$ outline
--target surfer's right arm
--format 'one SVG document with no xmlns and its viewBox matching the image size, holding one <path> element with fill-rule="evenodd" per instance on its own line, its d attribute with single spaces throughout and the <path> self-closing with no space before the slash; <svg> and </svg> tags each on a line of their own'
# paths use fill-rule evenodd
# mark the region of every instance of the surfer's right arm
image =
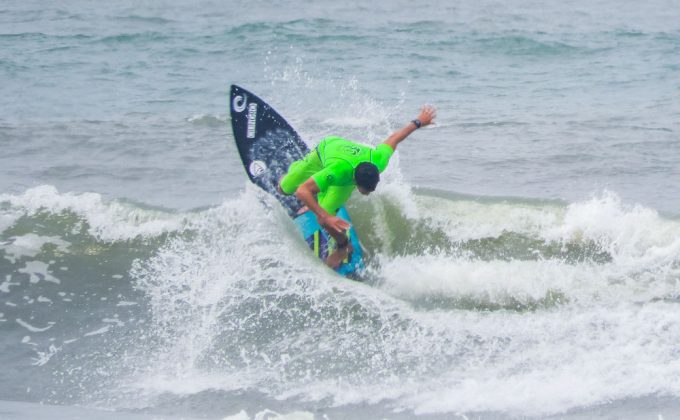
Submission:
<svg viewBox="0 0 680 420">
<path fill-rule="evenodd" d="M 350 227 L 349 223 L 342 219 L 336 216 L 333 216 L 320 206 L 316 197 L 320 190 L 317 184 L 313 178 L 310 178 L 298 187 L 294 195 L 301 201 L 316 215 L 320 225 L 326 229 L 334 238 L 336 235 L 341 234 Z"/>
<path fill-rule="evenodd" d="M 397 145 L 411 134 L 411 133 L 419 128 L 432 124 L 436 116 L 436 110 L 433 106 L 427 105 L 422 108 L 418 117 L 410 122 L 399 130 L 396 131 L 386 139 L 383 143 L 386 144 L 396 151 Z"/>
</svg>

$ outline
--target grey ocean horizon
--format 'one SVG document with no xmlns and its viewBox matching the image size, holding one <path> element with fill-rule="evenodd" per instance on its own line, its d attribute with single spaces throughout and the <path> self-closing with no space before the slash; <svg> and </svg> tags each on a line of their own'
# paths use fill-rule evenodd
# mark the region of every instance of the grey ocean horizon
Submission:
<svg viewBox="0 0 680 420">
<path fill-rule="evenodd" d="M 345 3 L 292 1 L 118 3 L 106 5 L 74 0 L 53 4 L 9 1 L 0 6 L 0 343 L 0 418 L 128 417 L 133 418 L 381 418 L 675 418 L 680 410 L 679 318 L 680 288 L 680 2 L 502 2 L 498 1 Z M 365 283 L 343 281 L 310 256 L 284 212 L 248 182 L 234 146 L 228 114 L 228 92 L 232 82 L 255 92 L 285 117 L 311 147 L 330 134 L 374 145 L 411 119 L 426 102 L 438 107 L 437 125 L 416 132 L 400 146 L 374 196 L 352 198 L 348 206 L 368 257 Z"/>
</svg>

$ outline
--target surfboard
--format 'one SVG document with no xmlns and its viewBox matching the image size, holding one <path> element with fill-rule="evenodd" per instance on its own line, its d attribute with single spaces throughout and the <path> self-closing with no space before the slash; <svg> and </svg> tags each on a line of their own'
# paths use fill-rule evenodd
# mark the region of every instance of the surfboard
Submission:
<svg viewBox="0 0 680 420">
<path fill-rule="evenodd" d="M 230 111 L 233 134 L 240 157 L 247 175 L 252 182 L 268 193 L 275 197 L 293 220 L 299 231 L 315 255 L 324 261 L 335 248 L 335 242 L 319 224 L 315 215 L 312 211 L 301 212 L 303 205 L 294 195 L 286 196 L 277 192 L 277 182 L 287 171 L 290 164 L 306 155 L 310 149 L 286 120 L 269 105 L 254 94 L 239 86 L 232 85 L 230 96 Z M 347 233 L 355 251 L 336 270 L 339 274 L 350 277 L 357 277 L 364 268 L 362 251 L 355 228 L 351 226 Z M 352 224 L 349 214 L 343 205 L 336 215 Z"/>
</svg>

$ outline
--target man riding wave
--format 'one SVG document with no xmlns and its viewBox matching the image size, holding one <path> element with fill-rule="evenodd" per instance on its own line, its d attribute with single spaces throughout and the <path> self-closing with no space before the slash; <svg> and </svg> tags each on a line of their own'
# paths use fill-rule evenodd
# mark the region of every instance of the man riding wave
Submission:
<svg viewBox="0 0 680 420">
<path fill-rule="evenodd" d="M 350 197 L 356 187 L 362 195 L 368 195 L 374 191 L 380 179 L 380 173 L 385 170 L 391 157 L 399 143 L 420 127 L 433 123 L 436 113 L 435 107 L 424 106 L 417 117 L 402 128 L 391 134 L 385 141 L 374 148 L 355 143 L 336 136 L 325 137 L 318 146 L 303 158 L 291 164 L 286 175 L 281 178 L 279 185 L 280 192 L 287 195 L 294 194 L 305 206 L 315 214 L 320 225 L 335 239 L 337 247 L 325 262 L 334 269 L 354 250 L 345 233 L 350 226 L 348 222 L 336 216 L 337 212 Z"/>
</svg>

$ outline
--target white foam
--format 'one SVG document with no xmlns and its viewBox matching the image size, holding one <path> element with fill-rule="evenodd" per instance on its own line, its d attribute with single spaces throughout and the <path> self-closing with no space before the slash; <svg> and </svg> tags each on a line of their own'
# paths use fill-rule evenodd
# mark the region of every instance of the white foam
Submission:
<svg viewBox="0 0 680 420">
<path fill-rule="evenodd" d="M 200 113 L 199 114 L 195 114 L 187 118 L 186 121 L 191 123 L 215 127 L 223 127 L 227 123 L 228 119 L 227 115 L 216 115 Z"/>
<path fill-rule="evenodd" d="M 32 188 L 20 195 L 0 194 L 0 202 L 6 202 L 16 208 L 22 209 L 27 215 L 33 215 L 43 211 L 58 213 L 65 211 L 73 212 L 84 218 L 89 226 L 89 233 L 97 238 L 110 241 L 131 239 L 138 236 L 151 237 L 180 229 L 188 222 L 188 215 L 182 216 L 158 211 L 144 210 L 118 202 L 105 202 L 99 194 L 93 193 L 59 193 L 55 187 L 47 185 Z"/>
<path fill-rule="evenodd" d="M 680 226 L 677 221 L 665 219 L 649 208 L 624 205 L 614 194 L 609 193 L 562 209 L 559 205 L 520 205 L 509 203 L 450 202 L 418 197 L 419 206 L 426 202 L 427 214 L 441 221 L 452 239 L 459 241 L 497 237 L 509 231 L 551 242 L 568 244 L 594 242 L 612 260 L 569 262 L 561 259 L 513 260 L 486 260 L 440 254 L 409 256 L 379 255 L 383 291 L 408 300 L 430 297 L 471 298 L 474 305 L 524 303 L 534 303 L 557 291 L 562 297 L 541 310 L 525 312 L 458 310 L 454 307 L 443 310 L 431 309 L 413 316 L 424 335 L 413 339 L 414 344 L 422 340 L 431 346 L 403 348 L 404 356 L 417 353 L 424 361 L 420 367 L 436 362 L 449 351 L 461 354 L 439 371 L 399 384 L 380 386 L 369 380 L 366 385 L 343 386 L 333 381 L 316 380 L 306 386 L 290 386 L 284 397 L 296 396 L 315 401 L 329 399 L 338 405 L 393 401 L 396 407 L 422 414 L 486 411 L 498 411 L 520 416 L 543 416 L 613 400 L 657 394 L 680 395 L 680 367 L 673 342 L 680 339 L 680 319 L 675 314 L 675 304 L 658 300 L 679 295 Z"/>
<path fill-rule="evenodd" d="M 277 371 L 271 367 L 291 362 L 289 358 L 260 351 L 255 354 L 243 354 L 245 362 L 254 364 L 250 372 L 239 371 L 235 378 L 222 372 L 212 377 L 196 367 L 225 329 L 225 311 L 247 299 L 261 299 L 260 294 L 302 296 L 309 293 L 324 300 L 353 300 L 357 298 L 349 291 L 358 287 L 365 291 L 364 297 L 369 305 L 379 291 L 351 282 L 345 282 L 312 256 L 285 214 L 267 211 L 258 201 L 258 194 L 249 190 L 239 199 L 205 213 L 205 224 L 198 229 L 196 237 L 190 240 L 179 238 L 169 243 L 154 257 L 133 267 L 131 274 L 138 288 L 145 292 L 153 319 L 151 330 L 158 332 L 172 330 L 170 339 L 153 362 L 145 363 L 151 370 L 143 374 L 144 382 L 136 378 L 131 381 L 154 393 L 170 388 L 171 392 L 198 392 L 202 389 L 238 389 L 258 384 L 261 379 Z M 270 284 L 274 289 L 270 292 L 257 290 Z M 228 323 L 238 323 L 244 321 L 231 318 Z M 271 373 L 260 371 L 260 363 Z M 181 340 L 172 339 L 176 334 L 182 336 Z"/>
<path fill-rule="evenodd" d="M 618 260 L 617 264 L 627 264 L 633 260 L 639 260 L 644 264 L 654 264 L 654 260 L 677 257 L 680 249 L 680 222 L 661 218 L 655 210 L 636 205 L 624 205 L 616 194 L 608 191 L 587 201 L 569 205 L 562 223 L 544 231 L 543 236 L 547 239 L 559 239 L 567 241 L 592 240 Z"/>
<path fill-rule="evenodd" d="M 30 324 L 26 322 L 21 319 L 17 318 L 16 321 L 19 325 L 25 328 L 31 332 L 43 332 L 48 330 L 52 328 L 55 324 L 55 322 L 48 322 L 46 327 L 37 327 Z"/>
<path fill-rule="evenodd" d="M 491 262 L 460 259 L 443 256 L 409 256 L 382 260 L 382 273 L 386 281 L 381 287 L 392 294 L 409 299 L 432 296 L 440 296 L 456 298 L 472 298 L 479 302 L 503 304 L 513 302 L 528 303 L 543 299 L 552 292 L 559 290 L 578 290 L 581 286 L 588 290 L 593 286 L 590 282 L 595 276 L 588 267 L 570 266 L 559 261 L 495 261 Z"/>
<path fill-rule="evenodd" d="M 45 244 L 51 244 L 56 245 L 58 250 L 62 252 L 68 252 L 69 242 L 63 240 L 58 237 L 50 236 L 42 236 L 30 233 L 20 236 L 11 237 L 8 244 L 1 247 L 5 252 L 5 258 L 14 263 L 19 259 L 25 257 L 29 257 L 33 258 L 39 254 Z"/>
<path fill-rule="evenodd" d="M 593 241 L 603 250 L 609 252 L 616 258 L 640 258 L 666 248 L 672 254 L 677 250 L 680 233 L 680 222 L 660 217 L 655 210 L 636 205 L 625 205 L 616 194 L 607 191 L 588 200 L 571 204 L 565 208 L 557 204 L 504 202 L 482 202 L 469 199 L 458 199 L 453 201 L 431 196 L 417 196 L 418 212 L 423 217 L 431 217 L 438 227 L 443 227 L 452 240 L 459 241 L 498 237 L 504 233 L 510 232 L 540 238 L 546 241 L 571 242 Z"/>
<path fill-rule="evenodd" d="M 605 193 L 601 196 L 563 208 L 556 205 L 500 203 L 485 203 L 462 199 L 453 201 L 418 196 L 418 210 L 411 215 L 425 214 L 433 220 L 428 222 L 445 231 L 453 242 L 463 242 L 475 239 L 497 238 L 507 233 L 519 234 L 525 237 L 564 247 L 568 244 L 582 248 L 593 245 L 597 247 L 596 251 L 612 258 L 610 262 L 585 259 L 579 263 L 563 261 L 563 257 L 537 261 L 503 260 L 484 261 L 470 260 L 466 256 L 436 255 L 429 254 L 414 256 L 394 257 L 391 250 L 383 248 L 380 256 L 381 266 L 389 287 L 401 296 L 434 293 L 449 295 L 476 291 L 481 294 L 499 292 L 504 294 L 533 295 L 538 291 L 557 289 L 565 291 L 572 296 L 585 292 L 614 294 L 618 298 L 633 299 L 634 295 L 644 299 L 677 294 L 678 286 L 673 279 L 680 275 L 680 223 L 674 220 L 663 219 L 653 210 L 637 206 L 625 206 L 613 193 Z M 629 291 L 625 297 L 617 293 L 616 289 Z M 390 230 L 377 227 L 379 236 Z M 389 236 L 384 242 L 391 243 Z M 375 218 L 381 220 L 378 213 Z"/>
<path fill-rule="evenodd" d="M 680 390 L 677 379 L 680 374 L 680 365 L 670 347 L 678 332 L 677 321 L 669 338 L 667 332 L 648 334 L 644 331 L 656 322 L 668 323 L 666 308 L 655 307 L 635 313 L 626 308 L 592 311 L 568 311 L 549 318 L 554 325 L 541 325 L 535 321 L 546 322 L 535 316 L 523 329 L 513 328 L 509 322 L 498 320 L 500 326 L 507 328 L 517 347 L 517 352 L 483 364 L 477 369 L 464 369 L 463 373 L 452 371 L 403 400 L 403 404 L 419 413 L 444 413 L 454 411 L 502 411 L 518 416 L 528 415 L 537 416 L 561 413 L 572 408 L 596 405 L 603 402 L 630 398 L 659 393 L 677 395 Z M 534 334 L 536 342 L 527 338 Z"/>
<path fill-rule="evenodd" d="M 302 411 L 297 411 L 284 414 L 267 409 L 257 413 L 252 417 L 249 416 L 247 412 L 243 410 L 233 415 L 225 417 L 221 420 L 294 420 L 314 420 L 314 413 Z"/>
<path fill-rule="evenodd" d="M 42 366 L 48 363 L 51 358 L 62 350 L 62 346 L 58 347 L 53 345 L 50 345 L 47 351 L 37 351 L 36 353 L 37 357 L 33 358 L 33 366 Z"/>
<path fill-rule="evenodd" d="M 7 293 L 9 293 L 11 285 L 12 286 L 16 286 L 22 284 L 20 283 L 11 281 L 12 278 L 11 275 L 7 275 L 5 281 L 1 284 L 0 285 L 0 292 Z"/>
<path fill-rule="evenodd" d="M 99 329 L 84 334 L 85 337 L 91 336 L 100 335 L 104 334 L 108 332 L 110 328 L 111 327 L 107 325 Z"/>
<path fill-rule="evenodd" d="M 263 276 L 274 276 L 281 272 L 272 263 L 285 254 L 294 259 L 299 243 L 286 235 L 271 235 L 271 223 L 258 199 L 258 194 L 251 189 L 238 201 L 226 203 L 222 206 L 203 213 L 198 238 L 190 243 L 181 238 L 171 242 L 154 257 L 143 265 L 136 265 L 131 272 L 139 287 L 146 292 L 158 328 L 165 328 L 169 325 L 185 334 L 185 339 L 173 343 L 169 350 L 180 359 L 172 362 L 172 370 L 187 369 L 187 374 L 193 371 L 193 363 L 210 344 L 213 337 L 221 330 L 220 303 L 236 292 L 233 288 L 245 279 L 256 282 Z M 309 259 L 299 266 L 308 270 Z M 283 239 L 290 239 L 282 244 Z"/>
<path fill-rule="evenodd" d="M 224 417 L 223 418 L 222 420 L 248 420 L 252 419 L 250 417 L 245 410 L 241 410 L 241 411 L 233 415 Z"/>
<path fill-rule="evenodd" d="M 522 204 L 514 202 L 496 202 L 486 203 L 469 199 L 447 200 L 442 198 L 429 196 L 418 196 L 417 200 L 422 214 L 433 219 L 437 227 L 442 227 L 453 240 L 460 241 L 497 237 L 507 232 L 536 235 L 555 227 L 563 216 L 565 210 L 557 205 L 540 205 Z"/>
<path fill-rule="evenodd" d="M 61 283 L 59 279 L 53 276 L 49 270 L 49 264 L 39 261 L 27 261 L 23 268 L 18 269 L 17 272 L 27 274 L 29 275 L 30 281 L 32 283 L 37 283 L 42 280 L 58 284 Z"/>
<path fill-rule="evenodd" d="M 263 411 L 256 413 L 253 420 L 314 420 L 314 414 L 310 412 L 298 411 L 283 414 L 270 410 L 263 410 Z"/>
<path fill-rule="evenodd" d="M 146 374 L 141 377 L 137 377 L 127 385 L 127 389 L 132 389 L 134 393 L 139 394 L 140 391 L 151 392 L 155 394 L 160 393 L 172 393 L 176 395 L 191 395 L 206 391 L 213 390 L 231 391 L 241 389 L 256 384 L 255 378 L 247 378 L 247 375 L 243 375 L 215 374 L 183 371 L 178 373 L 178 372 L 169 371 L 161 373 L 156 370 L 155 374 Z"/>
<path fill-rule="evenodd" d="M 3 210 L 0 214 L 0 233 L 4 232 L 8 228 L 14 225 L 17 220 L 21 217 L 21 213 L 15 211 L 7 210 Z"/>
<path fill-rule="evenodd" d="M 116 324 L 116 326 L 124 326 L 125 324 L 124 322 L 116 318 L 105 318 L 101 320 L 103 321 L 101 322 Z"/>
</svg>

